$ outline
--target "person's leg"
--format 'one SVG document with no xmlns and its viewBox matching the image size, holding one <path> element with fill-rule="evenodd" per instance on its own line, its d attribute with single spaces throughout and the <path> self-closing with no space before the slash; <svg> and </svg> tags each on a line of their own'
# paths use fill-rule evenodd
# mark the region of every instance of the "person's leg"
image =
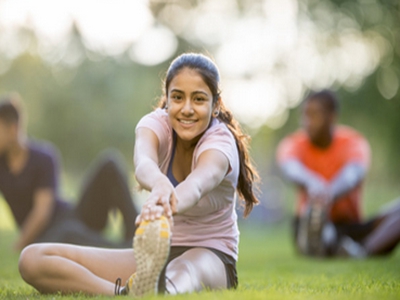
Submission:
<svg viewBox="0 0 400 300">
<path fill-rule="evenodd" d="M 77 245 L 97 247 L 114 248 L 131 248 L 131 241 L 123 243 L 114 243 L 106 238 L 101 232 L 92 229 L 87 226 L 80 220 L 73 217 L 69 217 L 62 221 L 57 222 L 47 229 L 34 243 L 65 243 Z"/>
<path fill-rule="evenodd" d="M 76 216 L 86 224 L 89 228 L 100 231 L 106 226 L 108 218 L 108 214 L 111 209 L 117 209 L 121 211 L 124 220 L 125 234 L 125 239 L 132 239 L 135 229 L 135 220 L 138 214 L 133 202 L 131 194 L 127 183 L 127 179 L 124 175 L 121 169 L 118 156 L 111 152 L 106 152 L 99 160 L 89 176 L 75 210 Z"/>
<path fill-rule="evenodd" d="M 385 210 L 377 217 L 377 224 L 374 230 L 364 239 L 363 244 L 366 250 L 369 255 L 377 255 L 386 254 L 396 247 L 396 246 L 400 241 L 400 199 L 398 199 L 385 208 Z"/>
<path fill-rule="evenodd" d="M 22 251 L 19 262 L 19 268 L 21 276 L 26 282 L 34 287 L 41 293 L 55 293 L 60 292 L 64 294 L 77 292 L 81 292 L 91 295 L 114 295 L 115 280 L 120 277 L 124 283 L 136 269 L 134 255 L 132 249 L 119 250 L 115 249 L 106 249 L 59 244 L 34 244 L 27 247 Z"/>
<path fill-rule="evenodd" d="M 211 250 L 204 248 L 194 248 L 185 252 L 181 255 L 170 262 L 166 269 L 166 289 L 171 294 L 189 293 L 202 290 L 206 288 L 213 289 L 222 289 L 227 288 L 227 278 L 225 266 L 219 257 Z"/>
</svg>

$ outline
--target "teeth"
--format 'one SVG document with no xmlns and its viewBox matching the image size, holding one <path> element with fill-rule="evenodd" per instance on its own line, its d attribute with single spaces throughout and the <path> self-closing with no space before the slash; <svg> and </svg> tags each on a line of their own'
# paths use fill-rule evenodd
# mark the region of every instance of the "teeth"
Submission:
<svg viewBox="0 0 400 300">
<path fill-rule="evenodd" d="M 190 120 L 180 120 L 180 122 L 186 124 L 191 124 L 195 122 L 191 120 Z"/>
</svg>

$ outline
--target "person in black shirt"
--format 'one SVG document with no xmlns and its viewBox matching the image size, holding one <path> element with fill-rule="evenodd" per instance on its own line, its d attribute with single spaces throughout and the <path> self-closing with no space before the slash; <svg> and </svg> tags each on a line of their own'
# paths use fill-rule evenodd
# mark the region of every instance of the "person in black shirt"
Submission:
<svg viewBox="0 0 400 300">
<path fill-rule="evenodd" d="M 27 138 L 23 124 L 18 96 L 7 96 L 0 101 L 0 191 L 10 208 L 19 229 L 19 235 L 14 245 L 14 249 L 18 251 L 34 242 L 58 242 L 101 247 L 125 247 L 131 244 L 135 229 L 135 220 L 138 214 L 136 209 L 124 175 L 119 165 L 118 156 L 111 152 L 107 152 L 97 162 L 88 178 L 81 195 L 76 205 L 62 199 L 59 192 L 59 155 L 54 146 L 47 142 L 34 141 Z M 125 240 L 119 244 L 110 242 L 101 232 L 107 224 L 109 210 L 120 209 L 124 220 L 125 234 Z"/>
</svg>

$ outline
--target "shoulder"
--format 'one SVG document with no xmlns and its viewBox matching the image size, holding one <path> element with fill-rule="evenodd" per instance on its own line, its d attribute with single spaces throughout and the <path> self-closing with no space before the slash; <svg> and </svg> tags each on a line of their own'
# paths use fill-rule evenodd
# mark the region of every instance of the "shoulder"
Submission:
<svg viewBox="0 0 400 300">
<path fill-rule="evenodd" d="M 151 130 L 156 135 L 160 145 L 166 145 L 172 143 L 172 127 L 169 121 L 168 115 L 165 109 L 157 108 L 157 109 L 141 118 L 136 127 L 136 132 L 140 128 L 146 128 Z M 160 148 L 165 148 L 164 146 Z"/>
<path fill-rule="evenodd" d="M 367 139 L 359 132 L 353 128 L 343 125 L 337 125 L 335 129 L 335 138 L 339 141 L 344 143 L 345 142 L 355 142 L 368 143 Z"/>
<path fill-rule="evenodd" d="M 238 152 L 235 138 L 232 133 L 229 129 L 226 124 L 218 120 L 214 119 L 210 126 L 206 131 L 199 141 L 196 147 L 195 154 L 196 160 L 201 153 L 207 150 L 217 150 L 221 152 L 226 155 L 231 163 L 236 162 L 238 158 Z"/>
<path fill-rule="evenodd" d="M 216 141 L 220 140 L 229 142 L 234 144 L 236 143 L 235 138 L 232 133 L 229 129 L 226 124 L 222 122 L 217 119 L 213 119 L 212 123 L 211 123 L 209 128 L 208 128 L 199 142 L 200 143 L 202 143 L 212 141 Z"/>
<path fill-rule="evenodd" d="M 33 160 L 41 163 L 58 161 L 60 156 L 60 154 L 58 150 L 52 143 L 45 141 L 30 140 L 28 144 L 30 155 L 35 159 Z"/>
<path fill-rule="evenodd" d="M 168 136 L 172 133 L 172 128 L 169 121 L 168 115 L 165 109 L 157 108 L 157 109 L 141 118 L 136 127 L 136 131 L 140 128 L 147 128 L 153 131 L 157 136 L 160 141 L 162 141 Z"/>
<path fill-rule="evenodd" d="M 299 129 L 294 132 L 288 135 L 281 140 L 279 144 L 279 148 L 290 146 L 298 146 L 311 144 L 309 138 L 304 130 L 300 129 Z"/>
<path fill-rule="evenodd" d="M 136 127 L 136 128 L 143 127 L 151 127 L 157 125 L 157 124 L 167 126 L 169 125 L 168 116 L 167 112 L 164 109 L 158 108 L 153 111 L 147 114 L 141 118 Z"/>
</svg>

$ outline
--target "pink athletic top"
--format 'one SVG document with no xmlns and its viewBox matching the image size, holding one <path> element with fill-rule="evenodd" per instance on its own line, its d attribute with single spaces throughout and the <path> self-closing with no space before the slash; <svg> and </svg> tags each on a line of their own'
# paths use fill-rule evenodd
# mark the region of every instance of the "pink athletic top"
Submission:
<svg viewBox="0 0 400 300">
<path fill-rule="evenodd" d="M 174 216 L 174 225 L 172 229 L 172 246 L 184 246 L 207 247 L 219 250 L 231 256 L 237 261 L 238 252 L 239 232 L 237 224 L 237 215 L 235 209 L 236 188 L 239 174 L 239 155 L 234 137 L 225 124 L 216 119 L 213 119 L 211 125 L 198 142 L 194 151 L 192 165 L 192 170 L 194 169 L 201 153 L 207 150 L 212 149 L 220 151 L 228 158 L 230 165 L 230 170 L 223 180 L 220 185 L 206 195 L 193 207 L 181 214 Z M 149 128 L 155 133 L 159 141 L 158 157 L 160 170 L 166 175 L 172 154 L 173 144 L 173 130 L 170 124 L 167 113 L 162 109 L 159 108 L 142 118 L 137 125 L 136 130 L 141 127 Z"/>
</svg>

